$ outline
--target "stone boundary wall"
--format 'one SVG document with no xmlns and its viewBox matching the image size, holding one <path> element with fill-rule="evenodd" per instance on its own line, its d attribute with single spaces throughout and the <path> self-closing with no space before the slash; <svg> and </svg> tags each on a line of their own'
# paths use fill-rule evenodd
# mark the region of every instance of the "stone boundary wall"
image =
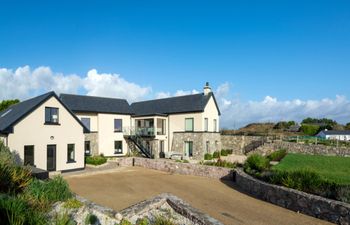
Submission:
<svg viewBox="0 0 350 225">
<path fill-rule="evenodd" d="M 231 169 L 219 167 L 212 166 L 208 166 L 196 164 L 186 163 L 173 162 L 169 160 L 160 159 L 156 160 L 154 159 L 138 158 L 134 158 L 134 166 L 144 167 L 145 168 L 158 170 L 166 172 L 187 175 L 199 176 L 212 178 L 221 179 L 233 180 L 233 170 Z"/>
<path fill-rule="evenodd" d="M 243 155 L 244 153 L 244 148 L 249 145 L 256 141 L 262 140 L 262 137 L 260 136 L 254 136 L 234 135 L 221 135 L 221 141 L 222 149 L 231 149 L 233 150 L 233 154 Z"/>
<path fill-rule="evenodd" d="M 329 199 L 288 188 L 280 186 L 269 184 L 251 177 L 240 169 L 236 169 L 235 180 L 238 187 L 243 191 L 257 198 L 291 210 L 305 214 L 334 223 L 343 225 L 350 224 L 350 204 L 334 200 Z"/>
<path fill-rule="evenodd" d="M 274 151 L 281 149 L 286 149 L 288 152 L 295 153 L 311 154 L 318 155 L 327 155 L 346 156 L 350 156 L 350 148 L 340 147 L 335 147 L 322 145 L 318 145 L 306 144 L 290 142 L 280 141 L 276 141 L 272 143 L 266 143 L 255 150 L 252 152 L 256 153 L 260 153 L 264 155 L 268 154 Z"/>
</svg>

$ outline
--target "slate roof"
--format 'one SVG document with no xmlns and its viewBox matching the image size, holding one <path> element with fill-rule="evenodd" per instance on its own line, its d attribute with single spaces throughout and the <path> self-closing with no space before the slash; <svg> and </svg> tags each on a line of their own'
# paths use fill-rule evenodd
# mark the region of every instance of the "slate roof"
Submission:
<svg viewBox="0 0 350 225">
<path fill-rule="evenodd" d="M 76 95 L 68 94 L 61 94 L 60 99 L 74 112 L 84 112 L 103 113 L 107 113 L 126 114 L 130 115 L 131 113 L 130 105 L 128 103 L 125 99 L 109 98 L 89 96 Z"/>
<path fill-rule="evenodd" d="M 330 130 L 326 131 L 320 131 L 322 132 L 326 135 L 350 135 L 350 130 Z"/>
<path fill-rule="evenodd" d="M 43 103 L 47 100 L 52 97 L 55 97 L 70 113 L 81 125 L 85 128 L 78 118 L 60 101 L 57 95 L 53 92 L 48 92 L 48 93 L 32 98 L 16 104 L 12 105 L 8 108 L 0 112 L 0 133 L 2 133 L 6 134 L 12 132 L 12 129 L 14 125 L 37 108 Z M 87 132 L 86 128 L 84 131 Z"/>
<path fill-rule="evenodd" d="M 207 103 L 211 97 L 213 97 L 218 110 L 220 116 L 220 111 L 216 102 L 214 95 L 211 93 L 207 95 L 201 94 L 196 94 L 183 96 L 173 97 L 139 102 L 131 103 L 131 109 L 135 116 L 159 115 L 164 115 L 181 113 L 196 112 L 203 112 Z"/>
</svg>

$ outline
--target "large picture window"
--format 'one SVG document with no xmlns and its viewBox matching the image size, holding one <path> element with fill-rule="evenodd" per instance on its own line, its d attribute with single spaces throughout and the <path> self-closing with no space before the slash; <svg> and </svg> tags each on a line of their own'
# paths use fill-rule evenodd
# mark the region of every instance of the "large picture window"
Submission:
<svg viewBox="0 0 350 225">
<path fill-rule="evenodd" d="M 28 146 L 24 146 L 24 165 L 27 165 L 34 166 L 34 145 L 26 145 Z"/>
<path fill-rule="evenodd" d="M 123 152 L 122 146 L 123 148 L 122 144 L 122 141 L 115 141 L 114 144 L 114 154 L 122 154 Z"/>
<path fill-rule="evenodd" d="M 67 149 L 67 161 L 68 163 L 75 162 L 75 145 L 73 144 L 68 144 Z"/>
<path fill-rule="evenodd" d="M 58 124 L 59 120 L 58 112 L 58 108 L 49 107 L 45 107 L 45 123 L 48 124 Z"/>
<path fill-rule="evenodd" d="M 194 119 L 192 118 L 186 118 L 185 121 L 185 131 L 194 131 Z"/>
<path fill-rule="evenodd" d="M 114 132 L 122 132 L 122 119 L 114 119 Z"/>
</svg>

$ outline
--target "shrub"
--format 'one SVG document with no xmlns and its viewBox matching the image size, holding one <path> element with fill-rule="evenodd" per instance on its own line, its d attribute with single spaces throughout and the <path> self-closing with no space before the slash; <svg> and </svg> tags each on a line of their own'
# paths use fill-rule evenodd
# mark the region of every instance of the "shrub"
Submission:
<svg viewBox="0 0 350 225">
<path fill-rule="evenodd" d="M 54 221 L 53 221 L 55 225 L 75 225 L 76 223 L 76 222 L 72 220 L 67 212 L 62 212 L 64 213 L 59 213 L 55 215 Z"/>
<path fill-rule="evenodd" d="M 175 223 L 171 220 L 163 216 L 156 216 L 154 219 L 153 223 L 151 224 L 158 225 L 175 225 Z"/>
<path fill-rule="evenodd" d="M 98 156 L 87 156 L 85 159 L 86 164 L 97 165 L 101 165 L 107 162 L 107 158 L 106 158 L 102 155 Z"/>
<path fill-rule="evenodd" d="M 237 164 L 233 163 L 223 160 L 219 159 L 215 162 L 205 162 L 201 163 L 204 165 L 213 166 L 221 167 L 230 168 L 234 168 L 237 166 L 235 165 Z"/>
<path fill-rule="evenodd" d="M 10 193 L 14 194 L 22 192 L 30 183 L 31 179 L 31 171 L 27 168 L 9 164 L 7 163 L 0 163 L 0 192 L 5 193 Z"/>
<path fill-rule="evenodd" d="M 226 151 L 229 155 L 233 154 L 233 150 L 231 149 L 227 149 Z"/>
<path fill-rule="evenodd" d="M 227 156 L 228 155 L 227 151 L 223 149 L 222 151 L 221 149 L 221 156 Z"/>
<path fill-rule="evenodd" d="M 219 158 L 220 156 L 220 152 L 219 151 L 215 151 L 213 154 L 213 158 Z"/>
<path fill-rule="evenodd" d="M 72 194 L 66 181 L 60 176 L 56 176 L 51 180 L 44 182 L 37 179 L 33 179 L 27 190 L 27 194 L 31 195 L 32 196 L 36 199 L 46 200 L 47 202 L 52 203 L 58 201 L 65 201 L 72 197 Z"/>
<path fill-rule="evenodd" d="M 281 149 L 279 150 L 274 152 L 267 156 L 267 158 L 271 161 L 279 161 L 283 159 L 287 154 L 287 151 L 285 149 Z"/>
<path fill-rule="evenodd" d="M 132 225 L 132 223 L 125 219 L 122 219 L 120 223 L 120 225 Z"/>
<path fill-rule="evenodd" d="M 71 198 L 69 199 L 64 203 L 63 207 L 73 209 L 79 208 L 84 205 L 81 202 L 74 198 Z"/>
<path fill-rule="evenodd" d="M 185 160 L 182 160 L 183 163 L 189 163 L 189 160 L 183 159 Z"/>
<path fill-rule="evenodd" d="M 209 153 L 207 153 L 204 155 L 204 159 L 207 160 L 212 160 L 213 159 L 213 155 Z"/>
<path fill-rule="evenodd" d="M 266 158 L 258 154 L 251 154 L 253 155 L 249 156 L 244 164 L 244 169 L 247 173 L 252 174 L 256 173 L 260 173 L 269 168 L 269 160 Z"/>
<path fill-rule="evenodd" d="M 44 213 L 35 209 L 31 208 L 24 198 L 2 194 L 0 197 L 0 216 L 2 224 L 19 225 L 23 224 L 36 225 L 42 225 L 47 224 L 46 218 Z"/>
<path fill-rule="evenodd" d="M 146 218 L 141 218 L 143 219 L 139 219 L 136 221 L 136 225 L 150 225 L 150 223 L 148 219 Z"/>
<path fill-rule="evenodd" d="M 86 225 L 95 224 L 98 222 L 98 219 L 96 215 L 92 214 L 88 214 L 85 219 L 85 223 Z"/>
</svg>

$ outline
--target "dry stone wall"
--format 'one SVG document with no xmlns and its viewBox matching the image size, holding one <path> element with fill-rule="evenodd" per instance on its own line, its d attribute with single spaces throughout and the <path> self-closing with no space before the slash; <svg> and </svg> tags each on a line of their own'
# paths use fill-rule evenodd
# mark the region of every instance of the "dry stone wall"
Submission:
<svg viewBox="0 0 350 225">
<path fill-rule="evenodd" d="M 235 181 L 238 187 L 243 191 L 255 197 L 282 207 L 318 218 L 329 221 L 333 223 L 344 225 L 350 225 L 350 204 L 329 199 L 288 188 L 266 183 L 256 179 L 248 175 L 238 168 L 235 175 Z"/>
<path fill-rule="evenodd" d="M 234 135 L 221 135 L 222 150 L 223 149 L 231 149 L 233 150 L 233 154 L 239 154 L 237 155 L 244 154 L 244 151 L 245 147 L 251 145 L 253 142 L 262 141 L 262 137 L 258 136 L 252 136 Z"/>
</svg>

